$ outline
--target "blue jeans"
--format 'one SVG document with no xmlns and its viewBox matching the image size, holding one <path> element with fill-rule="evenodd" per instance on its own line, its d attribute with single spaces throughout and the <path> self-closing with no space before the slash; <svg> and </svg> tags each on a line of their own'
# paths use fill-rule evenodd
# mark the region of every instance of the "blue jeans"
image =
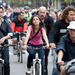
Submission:
<svg viewBox="0 0 75 75">
<path fill-rule="evenodd" d="M 9 56 L 9 47 L 4 47 L 4 50 L 2 52 L 2 59 L 4 59 L 4 75 L 10 75 L 10 69 Z"/>
<path fill-rule="evenodd" d="M 57 55 L 55 51 L 55 48 L 53 51 L 53 68 L 52 75 L 60 75 L 59 71 L 58 70 L 56 65 Z"/>
<path fill-rule="evenodd" d="M 35 54 L 35 50 L 33 49 L 29 49 L 27 50 L 29 54 L 28 59 L 27 68 L 31 68 L 31 65 Z M 44 49 L 40 49 L 39 51 L 38 49 L 39 58 L 41 59 L 42 71 L 42 75 L 44 75 L 44 68 L 43 64 L 44 54 Z M 41 45 L 43 44 L 39 45 L 36 46 L 31 44 L 28 46 L 37 47 L 42 47 L 44 45 Z"/>
</svg>

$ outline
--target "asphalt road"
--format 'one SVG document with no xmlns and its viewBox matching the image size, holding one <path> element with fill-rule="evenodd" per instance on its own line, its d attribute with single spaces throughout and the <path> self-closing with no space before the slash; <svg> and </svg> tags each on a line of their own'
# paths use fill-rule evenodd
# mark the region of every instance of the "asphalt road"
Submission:
<svg viewBox="0 0 75 75">
<path fill-rule="evenodd" d="M 23 53 L 23 63 L 18 62 L 18 60 L 17 55 L 13 55 L 13 47 L 9 47 L 10 52 L 9 50 L 10 60 L 10 75 L 27 75 L 25 74 L 27 70 L 27 65 L 26 67 L 28 54 L 26 51 L 24 55 Z M 48 63 L 48 75 L 52 75 L 52 71 L 53 63 L 52 65 L 53 58 L 49 52 L 49 55 L 48 60 L 49 58 Z M 13 43 L 12 42 L 11 38 L 9 41 L 9 44 Z"/>
</svg>

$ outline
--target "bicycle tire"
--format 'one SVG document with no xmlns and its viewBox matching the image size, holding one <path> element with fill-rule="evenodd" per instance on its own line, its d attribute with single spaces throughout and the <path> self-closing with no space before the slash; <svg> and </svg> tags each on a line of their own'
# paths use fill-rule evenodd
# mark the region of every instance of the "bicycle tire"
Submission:
<svg viewBox="0 0 75 75">
<path fill-rule="evenodd" d="M 17 54 L 18 58 L 18 62 L 20 62 L 20 53 Z"/>
<path fill-rule="evenodd" d="M 22 50 L 22 46 L 20 42 L 20 55 L 21 63 L 23 63 L 23 57 Z"/>
<path fill-rule="evenodd" d="M 0 67 L 0 75 L 4 75 L 4 68 L 1 62 Z"/>
<path fill-rule="evenodd" d="M 19 42 L 17 42 L 17 52 L 18 62 L 20 62 L 20 55 L 19 46 Z"/>
<path fill-rule="evenodd" d="M 39 75 L 40 71 L 39 73 L 39 63 L 36 63 L 35 66 L 35 75 Z"/>
</svg>

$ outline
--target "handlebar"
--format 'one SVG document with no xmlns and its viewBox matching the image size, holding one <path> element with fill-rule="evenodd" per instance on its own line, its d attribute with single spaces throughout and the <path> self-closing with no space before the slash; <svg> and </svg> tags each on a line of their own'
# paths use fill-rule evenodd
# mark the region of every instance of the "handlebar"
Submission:
<svg viewBox="0 0 75 75">
<path fill-rule="evenodd" d="M 12 46 L 16 46 L 16 44 L 2 44 L 1 46 L 0 44 L 0 48 L 4 47 L 5 45 L 5 47 Z"/>
<path fill-rule="evenodd" d="M 44 46 L 40 47 L 34 47 L 28 46 L 28 49 L 32 49 L 36 50 L 43 49 L 48 49 Z"/>
<path fill-rule="evenodd" d="M 19 34 L 23 33 L 26 34 L 26 32 L 24 31 L 20 33 L 21 32 L 16 31 L 16 32 L 13 33 L 15 34 Z"/>
</svg>

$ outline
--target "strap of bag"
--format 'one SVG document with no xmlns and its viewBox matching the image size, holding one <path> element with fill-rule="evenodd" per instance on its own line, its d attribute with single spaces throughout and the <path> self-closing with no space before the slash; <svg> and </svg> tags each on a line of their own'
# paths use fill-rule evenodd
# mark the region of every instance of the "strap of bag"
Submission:
<svg viewBox="0 0 75 75">
<path fill-rule="evenodd" d="M 37 33 L 31 38 L 29 38 L 29 41 L 35 37 L 39 32 L 40 28 Z"/>
<path fill-rule="evenodd" d="M 0 26 L 0 30 L 4 35 L 5 37 L 6 35 L 6 34 L 1 28 Z"/>
</svg>

